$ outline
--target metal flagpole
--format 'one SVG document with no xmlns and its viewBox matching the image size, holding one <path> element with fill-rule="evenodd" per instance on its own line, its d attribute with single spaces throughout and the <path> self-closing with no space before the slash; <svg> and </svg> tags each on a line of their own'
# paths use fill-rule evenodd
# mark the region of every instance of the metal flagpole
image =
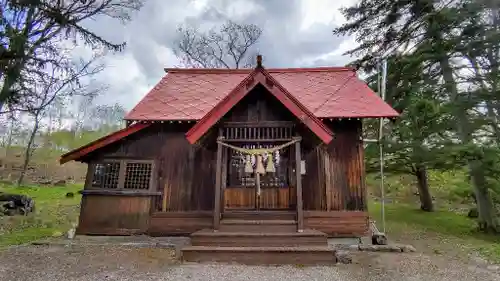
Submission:
<svg viewBox="0 0 500 281">
<path fill-rule="evenodd" d="M 383 118 L 380 118 L 379 137 L 379 149 L 380 171 L 380 179 L 381 201 L 381 211 L 382 227 L 382 231 L 385 235 L 386 230 L 385 221 L 385 199 L 384 176 L 384 162 L 383 145 L 382 140 L 383 142 L 383 128 L 384 122 Z M 382 67 L 381 71 L 382 71 L 380 87 L 380 92 L 381 98 L 385 101 L 386 90 L 387 70 L 387 60 L 383 59 L 382 63 Z"/>
</svg>

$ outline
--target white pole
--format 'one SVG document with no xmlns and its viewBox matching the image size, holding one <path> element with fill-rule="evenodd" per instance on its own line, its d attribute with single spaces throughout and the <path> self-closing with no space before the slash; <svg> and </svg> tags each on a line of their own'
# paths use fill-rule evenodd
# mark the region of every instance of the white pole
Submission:
<svg viewBox="0 0 500 281">
<path fill-rule="evenodd" d="M 379 140 L 380 174 L 380 179 L 381 201 L 381 208 L 382 230 L 384 234 L 386 232 L 385 221 L 385 199 L 384 176 L 384 168 L 383 145 L 382 141 L 383 139 L 383 118 L 380 118 L 379 136 Z M 386 90 L 387 68 L 387 60 L 383 58 L 382 65 L 382 73 L 380 89 L 381 98 L 385 101 Z"/>
</svg>

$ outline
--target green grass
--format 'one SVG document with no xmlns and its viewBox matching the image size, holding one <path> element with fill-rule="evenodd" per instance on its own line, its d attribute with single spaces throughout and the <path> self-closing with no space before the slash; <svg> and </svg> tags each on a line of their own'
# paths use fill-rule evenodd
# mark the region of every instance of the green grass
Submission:
<svg viewBox="0 0 500 281">
<path fill-rule="evenodd" d="M 396 239 L 401 238 L 409 243 L 415 242 L 436 252 L 452 250 L 461 250 L 469 253 L 476 252 L 494 262 L 500 262 L 500 236 L 491 235 L 476 231 L 476 222 L 465 215 L 446 209 L 439 209 L 432 213 L 420 211 L 417 204 L 412 205 L 401 203 L 391 203 L 385 205 L 386 228 L 386 232 L 390 240 L 393 236 Z M 381 204 L 377 202 L 372 202 L 369 207 L 371 217 L 377 221 L 377 226 L 381 229 Z"/>
<path fill-rule="evenodd" d="M 10 245 L 14 245 L 21 244 L 47 237 L 64 234 L 71 226 L 71 224 L 77 222 L 77 218 L 79 213 L 79 205 L 81 197 L 77 192 L 82 189 L 82 185 L 70 185 L 66 187 L 42 187 L 38 186 L 16 187 L 0 184 L 0 192 L 28 195 L 35 200 L 35 212 L 25 216 L 0 216 L 0 248 Z M 72 198 L 65 198 L 66 192 L 72 192 L 76 195 Z"/>
</svg>

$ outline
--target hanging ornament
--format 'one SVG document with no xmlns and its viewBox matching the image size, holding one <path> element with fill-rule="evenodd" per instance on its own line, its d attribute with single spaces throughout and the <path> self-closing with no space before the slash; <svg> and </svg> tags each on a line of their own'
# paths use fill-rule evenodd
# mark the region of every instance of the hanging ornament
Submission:
<svg viewBox="0 0 500 281">
<path fill-rule="evenodd" d="M 267 161 L 266 172 L 271 173 L 275 173 L 276 171 L 273 159 L 273 154 L 269 155 L 268 154 Z"/>
<path fill-rule="evenodd" d="M 263 159 L 262 160 L 262 155 L 257 155 L 256 168 L 256 173 L 262 174 L 266 174 L 264 173 L 266 172 L 262 161 Z"/>
<path fill-rule="evenodd" d="M 253 173 L 253 167 L 251 159 L 251 155 L 247 155 L 246 157 L 245 170 L 244 168 L 245 173 Z"/>
</svg>

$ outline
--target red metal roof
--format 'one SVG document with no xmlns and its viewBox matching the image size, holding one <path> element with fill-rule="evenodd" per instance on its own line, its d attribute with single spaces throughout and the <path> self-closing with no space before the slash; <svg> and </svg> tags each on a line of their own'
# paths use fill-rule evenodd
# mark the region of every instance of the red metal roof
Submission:
<svg viewBox="0 0 500 281">
<path fill-rule="evenodd" d="M 266 69 L 276 81 L 280 84 L 311 112 L 318 118 L 332 118 L 351 117 L 358 118 L 397 117 L 398 113 L 373 92 L 364 82 L 357 77 L 354 69 L 342 67 L 329 67 L 327 68 L 306 68 Z M 254 70 L 252 69 L 166 69 L 167 73 L 162 79 L 127 115 L 125 120 L 198 120 L 202 118 L 224 98 Z"/>
<path fill-rule="evenodd" d="M 259 84 L 265 87 L 269 93 L 276 97 L 284 106 L 308 127 L 325 143 L 329 143 L 332 138 L 332 132 L 302 104 L 291 94 L 269 73 L 261 67 L 258 67 L 246 77 L 224 98 L 214 107 L 197 123 L 186 133 L 187 138 L 190 143 L 195 143 L 201 137 L 236 104 L 248 94 L 253 88 Z"/>
<path fill-rule="evenodd" d="M 65 163 L 73 160 L 77 160 L 86 155 L 98 149 L 120 140 L 151 125 L 151 123 L 137 123 L 129 126 L 121 130 L 114 132 L 96 140 L 89 143 L 83 146 L 66 153 L 61 156 L 60 161 L 60 165 Z"/>
</svg>

